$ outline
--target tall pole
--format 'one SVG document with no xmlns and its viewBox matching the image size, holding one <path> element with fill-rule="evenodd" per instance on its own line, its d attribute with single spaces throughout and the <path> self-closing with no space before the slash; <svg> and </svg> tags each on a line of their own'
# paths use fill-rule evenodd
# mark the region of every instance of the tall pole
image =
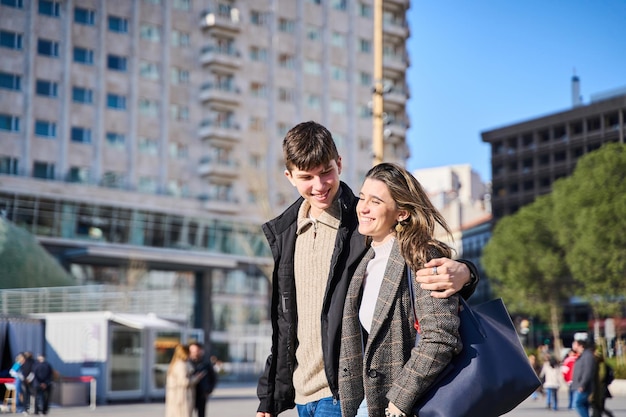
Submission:
<svg viewBox="0 0 626 417">
<path fill-rule="evenodd" d="M 374 23 L 373 45 L 374 53 L 374 69 L 373 73 L 374 79 L 374 88 L 372 104 L 373 124 L 373 165 L 377 165 L 383 161 L 384 146 L 383 139 L 383 43 L 383 0 L 374 0 L 374 15 L 373 13 Z"/>
</svg>

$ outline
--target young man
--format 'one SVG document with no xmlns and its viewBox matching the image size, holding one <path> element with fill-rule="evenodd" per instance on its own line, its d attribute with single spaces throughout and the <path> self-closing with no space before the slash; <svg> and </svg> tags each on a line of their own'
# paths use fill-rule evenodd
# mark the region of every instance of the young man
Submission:
<svg viewBox="0 0 626 417">
<path fill-rule="evenodd" d="M 593 353 L 593 349 L 588 344 L 587 339 L 575 339 L 572 345 L 572 349 L 577 352 L 579 356 L 574 365 L 573 378 L 571 387 L 574 392 L 574 408 L 581 417 L 589 417 L 589 397 L 594 389 L 594 382 L 597 366 Z"/>
<path fill-rule="evenodd" d="M 341 416 L 338 392 L 338 365 L 343 307 L 349 281 L 366 250 L 366 239 L 357 230 L 356 204 L 358 200 L 348 186 L 338 179 L 343 165 L 331 134 L 324 126 L 311 121 L 298 124 L 289 131 L 283 141 L 283 153 L 286 167 L 285 174 L 290 183 L 297 189 L 301 197 L 276 218 L 262 226 L 272 252 L 275 264 L 272 279 L 271 317 L 273 330 L 271 353 L 257 387 L 257 394 L 260 400 L 256 417 L 271 417 L 297 405 L 299 416 Z M 447 297 L 468 283 L 473 284 L 465 287 L 464 295 L 472 293 L 478 280 L 475 267 L 471 273 L 467 265 L 441 257 L 428 263 L 417 275 L 424 288 L 434 291 L 432 296 Z"/>
<path fill-rule="evenodd" d="M 195 388 L 196 390 L 195 403 L 194 407 L 197 412 L 197 417 L 205 417 L 206 411 L 206 406 L 209 396 L 213 391 L 217 381 L 217 376 L 212 364 L 212 363 L 204 361 L 204 355 L 205 353 L 203 345 L 198 342 L 192 342 L 189 346 L 189 358 L 194 370 L 194 374 L 205 372 L 204 377 L 197 383 Z"/>
</svg>

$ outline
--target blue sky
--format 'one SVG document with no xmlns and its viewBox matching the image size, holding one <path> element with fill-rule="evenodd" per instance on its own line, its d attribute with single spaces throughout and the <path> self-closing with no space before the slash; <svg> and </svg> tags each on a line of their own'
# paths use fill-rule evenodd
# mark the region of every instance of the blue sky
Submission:
<svg viewBox="0 0 626 417">
<path fill-rule="evenodd" d="M 407 75 L 411 96 L 407 109 L 411 124 L 407 137 L 411 153 L 407 166 L 410 170 L 455 164 L 471 164 L 485 182 L 491 180 L 490 147 L 481 141 L 480 132 L 571 108 L 571 80 L 574 69 L 580 80 L 583 103 L 588 103 L 593 94 L 626 87 L 626 0 L 412 0 L 408 16 L 411 32 L 408 47 L 411 65 Z"/>
</svg>

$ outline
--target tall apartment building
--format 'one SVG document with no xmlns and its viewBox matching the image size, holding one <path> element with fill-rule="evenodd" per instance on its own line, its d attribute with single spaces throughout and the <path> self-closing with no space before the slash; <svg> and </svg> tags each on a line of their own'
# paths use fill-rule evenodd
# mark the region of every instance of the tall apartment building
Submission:
<svg viewBox="0 0 626 417">
<path fill-rule="evenodd" d="M 212 339 L 238 352 L 236 360 L 247 361 L 254 348 L 233 339 L 230 329 L 267 320 L 269 251 L 258 226 L 294 200 L 295 191 L 284 178 L 281 148 L 282 137 L 292 125 L 312 118 L 331 128 L 344 159 L 343 180 L 356 187 L 372 162 L 372 117 L 374 0 L 0 0 L 0 210 L 3 216 L 32 232 L 83 283 L 113 283 L 145 289 L 157 288 L 188 289 L 193 296 L 188 318 L 191 324 L 212 332 Z M 405 46 L 409 33 L 405 17 L 410 0 L 383 0 L 383 55 L 385 130 L 385 159 L 403 164 L 409 154 L 404 138 L 408 124 L 405 108 L 409 94 L 404 76 L 409 65 Z"/>
<path fill-rule="evenodd" d="M 483 132 L 481 139 L 491 145 L 492 187 L 492 208 L 495 221 L 506 215 L 514 213 L 523 205 L 533 202 L 536 197 L 550 192 L 554 181 L 562 177 L 569 176 L 575 168 L 577 160 L 587 153 L 597 149 L 605 143 L 614 142 L 624 143 L 626 132 L 626 90 L 617 90 L 609 94 L 600 94 L 592 96 L 589 104 L 582 104 L 577 94 L 578 78 L 573 78 L 573 107 L 568 110 Z"/>
</svg>

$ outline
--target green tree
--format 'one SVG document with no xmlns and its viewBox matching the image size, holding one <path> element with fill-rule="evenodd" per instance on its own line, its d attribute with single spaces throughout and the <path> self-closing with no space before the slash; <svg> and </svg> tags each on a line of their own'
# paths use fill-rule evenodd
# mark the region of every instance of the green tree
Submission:
<svg viewBox="0 0 626 417">
<path fill-rule="evenodd" d="M 511 311 L 529 314 L 541 318 L 550 325 L 556 352 L 561 348 L 560 330 L 563 304 L 572 295 L 571 280 L 568 273 L 563 250 L 557 241 L 552 219 L 553 209 L 553 202 L 550 195 L 540 197 L 514 214 L 503 218 L 497 223 L 490 240 L 483 250 L 482 263 L 493 285 L 494 292 L 504 300 Z"/>
<path fill-rule="evenodd" d="M 566 260 L 574 279 L 581 284 L 581 295 L 589 301 L 597 317 L 601 315 L 616 315 L 620 310 L 619 306 L 626 295 L 626 145 L 617 143 L 612 143 L 586 155 L 578 161 L 576 169 L 570 177 L 559 180 L 554 184 L 553 191 L 555 218 L 559 243 L 566 249 Z"/>
<path fill-rule="evenodd" d="M 74 285 L 74 279 L 62 267 L 37 241 L 35 237 L 25 230 L 16 226 L 5 219 L 0 218 L 0 289 L 17 288 L 47 287 L 69 285 Z"/>
</svg>

